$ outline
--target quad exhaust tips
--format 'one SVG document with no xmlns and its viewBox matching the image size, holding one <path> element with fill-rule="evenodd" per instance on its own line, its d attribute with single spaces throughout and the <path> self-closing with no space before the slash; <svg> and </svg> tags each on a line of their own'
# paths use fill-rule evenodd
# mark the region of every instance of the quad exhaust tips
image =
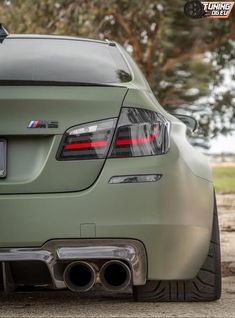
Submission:
<svg viewBox="0 0 235 318">
<path fill-rule="evenodd" d="M 124 289 L 130 284 L 131 278 L 131 272 L 129 268 L 126 264 L 121 261 L 117 260 L 112 260 L 107 262 L 101 267 L 100 272 L 100 281 L 101 283 L 106 289 L 114 291 L 118 291 Z"/>
<path fill-rule="evenodd" d="M 92 265 L 87 262 L 83 261 L 77 261 L 72 263 L 67 266 L 64 272 L 64 281 L 66 285 L 71 291 L 76 292 L 85 292 L 91 289 L 95 283 L 96 281 L 96 271 Z"/>
</svg>

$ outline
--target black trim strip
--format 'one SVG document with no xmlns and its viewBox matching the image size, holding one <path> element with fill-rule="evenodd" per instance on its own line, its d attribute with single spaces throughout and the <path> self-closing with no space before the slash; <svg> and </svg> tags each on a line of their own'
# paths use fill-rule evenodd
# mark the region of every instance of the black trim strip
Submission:
<svg viewBox="0 0 235 318">
<path fill-rule="evenodd" d="M 0 86 L 76 86 L 95 87 L 93 86 L 102 87 L 117 87 L 126 88 L 126 86 L 120 85 L 114 85 L 111 83 L 105 84 L 107 83 L 93 83 L 73 82 L 53 81 L 43 81 L 25 80 L 0 80 Z"/>
</svg>

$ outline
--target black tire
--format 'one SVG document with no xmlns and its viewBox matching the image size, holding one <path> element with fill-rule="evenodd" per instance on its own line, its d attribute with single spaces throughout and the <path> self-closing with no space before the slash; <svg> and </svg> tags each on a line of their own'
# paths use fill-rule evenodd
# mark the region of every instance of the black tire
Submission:
<svg viewBox="0 0 235 318">
<path fill-rule="evenodd" d="M 220 246 L 220 242 L 218 218 L 216 200 L 214 195 L 214 203 L 213 224 L 212 233 L 208 255 L 204 263 L 196 277 L 192 280 L 178 281 L 148 281 L 144 286 L 133 286 L 133 296 L 135 301 L 158 302 L 188 302 L 211 301 L 219 299 L 221 295 L 221 265 Z"/>
</svg>

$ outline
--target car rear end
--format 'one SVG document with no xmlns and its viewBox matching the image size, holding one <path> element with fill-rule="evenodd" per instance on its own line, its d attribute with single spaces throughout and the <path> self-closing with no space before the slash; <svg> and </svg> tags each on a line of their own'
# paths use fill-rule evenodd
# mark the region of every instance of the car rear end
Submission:
<svg viewBox="0 0 235 318">
<path fill-rule="evenodd" d="M 130 285 L 141 286 L 148 280 L 159 280 L 193 279 L 204 261 L 208 251 L 212 225 L 213 203 L 213 190 L 210 171 L 202 156 L 198 155 L 186 140 L 185 125 L 164 111 L 157 102 L 137 67 L 118 45 L 112 43 L 69 38 L 25 36 L 8 36 L 0 45 L 0 79 L 0 191 L 0 259 L 2 270 L 0 281 L 3 289 L 7 291 L 26 286 L 47 287 L 62 289 L 67 287 L 74 291 L 85 291 L 100 283 L 109 290 L 122 290 Z"/>
</svg>

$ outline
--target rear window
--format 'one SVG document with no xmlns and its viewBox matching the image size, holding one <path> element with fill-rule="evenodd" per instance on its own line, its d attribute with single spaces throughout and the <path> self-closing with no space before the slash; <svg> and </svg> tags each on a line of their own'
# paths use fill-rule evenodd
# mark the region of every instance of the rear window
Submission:
<svg viewBox="0 0 235 318">
<path fill-rule="evenodd" d="M 125 61 L 119 52 L 117 47 L 104 43 L 84 41 L 79 40 L 27 38 L 7 38 L 0 46 L 0 82 L 3 84 L 10 81 L 29 82 L 78 83 L 93 83 L 102 84 L 127 82 L 131 80 L 130 72 Z"/>
</svg>

